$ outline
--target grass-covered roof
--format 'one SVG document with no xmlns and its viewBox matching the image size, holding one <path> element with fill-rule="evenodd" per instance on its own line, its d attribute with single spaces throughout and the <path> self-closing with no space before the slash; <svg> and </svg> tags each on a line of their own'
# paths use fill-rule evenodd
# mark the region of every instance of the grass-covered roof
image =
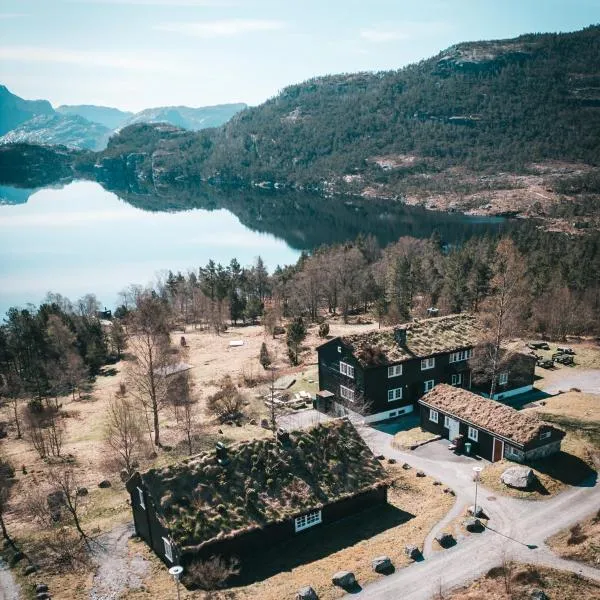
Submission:
<svg viewBox="0 0 600 600">
<path fill-rule="evenodd" d="M 477 342 L 479 337 L 475 316 L 468 314 L 458 314 L 418 320 L 398 326 L 385 328 L 369 332 L 346 336 L 340 339 L 350 349 L 363 366 L 377 366 L 397 363 L 415 358 L 423 358 L 437 354 L 449 352 L 474 346 Z M 406 343 L 399 343 L 396 333 L 403 329 L 406 336 Z"/>
<path fill-rule="evenodd" d="M 386 473 L 351 423 L 346 420 L 335 420 L 307 430 L 291 432 L 287 443 L 278 443 L 272 439 L 243 442 L 228 447 L 229 464 L 223 466 L 219 464 L 215 451 L 201 454 L 180 463 L 160 469 L 153 469 L 142 475 L 142 480 L 155 501 L 161 519 L 180 548 L 198 546 L 216 538 L 231 536 L 268 523 L 283 520 L 386 483 Z"/>
<path fill-rule="evenodd" d="M 525 445 L 539 439 L 540 433 L 547 431 L 555 431 L 564 436 L 564 432 L 532 414 L 525 414 L 499 402 L 484 398 L 467 390 L 446 384 L 438 384 L 419 401 L 444 413 L 503 437 L 521 446 Z"/>
</svg>

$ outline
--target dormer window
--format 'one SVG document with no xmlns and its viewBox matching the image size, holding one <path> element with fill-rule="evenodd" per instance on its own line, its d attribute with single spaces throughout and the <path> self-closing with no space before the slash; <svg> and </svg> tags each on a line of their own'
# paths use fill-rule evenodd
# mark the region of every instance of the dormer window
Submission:
<svg viewBox="0 0 600 600">
<path fill-rule="evenodd" d="M 402 365 L 400 364 L 401 365 L 396 365 L 388 367 L 388 378 L 392 378 L 394 377 L 401 376 L 402 374 Z"/>
<path fill-rule="evenodd" d="M 421 370 L 426 370 L 431 369 L 435 367 L 435 358 L 433 357 L 431 358 L 426 358 L 421 360 Z"/>
</svg>

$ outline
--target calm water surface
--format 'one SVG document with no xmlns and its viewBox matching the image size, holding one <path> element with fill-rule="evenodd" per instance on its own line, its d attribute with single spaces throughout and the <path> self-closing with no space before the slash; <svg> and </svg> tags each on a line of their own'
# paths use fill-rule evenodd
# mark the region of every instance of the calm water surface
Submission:
<svg viewBox="0 0 600 600">
<path fill-rule="evenodd" d="M 295 262 L 300 253 L 275 236 L 250 230 L 241 224 L 236 216 L 223 209 L 211 211 L 196 209 L 180 212 L 147 212 L 129 205 L 96 183 L 79 181 L 58 189 L 43 189 L 30 194 L 2 194 L 8 202 L 27 202 L 0 205 L 0 315 L 11 306 L 40 302 L 48 291 L 60 292 L 74 300 L 89 292 L 95 293 L 101 302 L 110 307 L 114 306 L 119 291 L 131 283 L 147 284 L 163 271 L 195 269 L 212 258 L 218 262 L 228 263 L 235 256 L 243 265 L 251 264 L 260 253 L 269 268 Z"/>
</svg>

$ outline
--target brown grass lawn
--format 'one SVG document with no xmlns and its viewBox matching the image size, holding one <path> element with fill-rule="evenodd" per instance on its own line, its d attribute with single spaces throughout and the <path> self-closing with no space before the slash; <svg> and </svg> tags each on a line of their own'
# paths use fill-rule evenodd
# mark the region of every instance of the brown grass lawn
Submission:
<svg viewBox="0 0 600 600">
<path fill-rule="evenodd" d="M 430 432 L 424 430 L 419 426 L 407 430 L 398 432 L 394 437 L 392 445 L 400 449 L 409 449 L 414 445 L 420 442 L 435 439 L 436 435 Z"/>
<path fill-rule="evenodd" d="M 533 590 L 543 590 L 551 600 L 590 600 L 600 598 L 600 584 L 581 577 L 577 574 L 530 565 L 514 564 L 510 570 L 508 579 L 510 592 L 507 592 L 506 578 L 501 568 L 493 569 L 485 576 L 465 587 L 442 596 L 446 600 L 530 600 Z"/>
<path fill-rule="evenodd" d="M 510 488 L 500 482 L 500 475 L 507 467 L 517 464 L 506 460 L 487 466 L 482 473 L 482 481 L 485 486 L 496 491 L 515 497 L 531 499 L 539 499 L 554 495 L 595 475 L 600 467 L 600 396 L 575 392 L 569 392 L 546 399 L 544 404 L 527 409 L 523 412 L 532 412 L 562 428 L 567 432 L 562 444 L 561 452 L 557 455 L 533 462 L 529 465 L 537 475 L 541 485 L 530 491 L 521 491 Z"/>
<path fill-rule="evenodd" d="M 585 563 L 595 568 L 600 568 L 600 508 L 595 515 L 580 523 L 549 538 L 546 542 L 558 555 L 566 559 L 575 560 Z"/>
</svg>

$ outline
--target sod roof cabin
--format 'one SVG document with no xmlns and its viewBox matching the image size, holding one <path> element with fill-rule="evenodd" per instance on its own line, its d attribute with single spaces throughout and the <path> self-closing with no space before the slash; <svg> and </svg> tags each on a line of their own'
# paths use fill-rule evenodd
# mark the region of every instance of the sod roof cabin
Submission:
<svg viewBox="0 0 600 600">
<path fill-rule="evenodd" d="M 396 363 L 416 358 L 423 358 L 472 346 L 478 342 L 479 334 L 476 319 L 473 315 L 463 313 L 440 317 L 418 320 L 398 326 L 379 329 L 375 331 L 341 337 L 342 342 L 348 347 L 363 366 L 376 366 Z"/>
<path fill-rule="evenodd" d="M 278 440 L 267 439 L 244 442 L 227 447 L 223 446 L 168 467 L 135 474 L 128 482 L 136 531 L 167 564 L 180 563 L 184 564 L 214 555 L 241 556 L 294 535 L 313 526 L 338 519 L 387 500 L 388 483 L 386 473 L 351 423 L 346 418 L 318 425 L 311 429 L 282 434 Z"/>
<path fill-rule="evenodd" d="M 559 451 L 561 442 L 565 432 L 530 413 L 524 413 L 506 405 L 483 397 L 463 389 L 440 383 L 418 401 L 421 406 L 421 424 L 423 428 L 453 440 L 460 436 L 465 441 L 471 444 L 476 454 L 493 461 L 499 460 L 504 457 L 520 462 L 525 462 L 544 457 Z"/>
</svg>

